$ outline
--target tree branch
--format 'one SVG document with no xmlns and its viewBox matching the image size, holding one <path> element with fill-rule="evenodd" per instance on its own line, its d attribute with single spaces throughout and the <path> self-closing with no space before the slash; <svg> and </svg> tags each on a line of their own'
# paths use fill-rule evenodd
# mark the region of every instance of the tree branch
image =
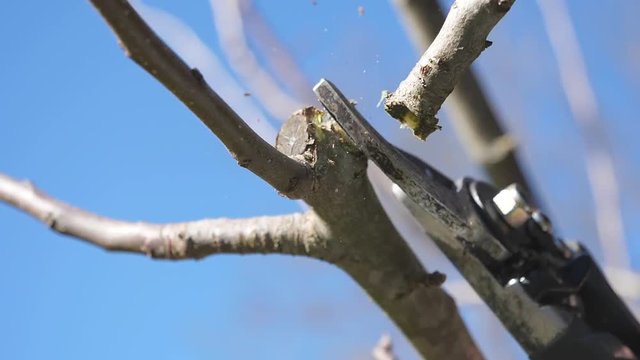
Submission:
<svg viewBox="0 0 640 360">
<path fill-rule="evenodd" d="M 283 126 L 278 136 L 277 146 L 283 153 L 303 159 L 309 163 L 314 173 L 314 191 L 310 191 L 304 198 L 318 216 L 318 235 L 322 238 L 328 238 L 336 248 L 340 245 L 343 256 L 339 256 L 335 264 L 349 274 L 389 316 L 411 342 L 422 356 L 429 359 L 482 359 L 482 355 L 468 332 L 452 298 L 439 286 L 444 280 L 443 274 L 437 272 L 429 273 L 417 258 L 405 240 L 394 227 L 376 195 L 366 175 L 367 158 L 351 141 L 344 131 L 329 115 L 311 107 L 293 115 Z"/>
<path fill-rule="evenodd" d="M 533 191 L 518 160 L 516 144 L 505 131 L 497 115 L 490 105 L 489 101 L 471 67 L 463 73 L 459 81 L 445 103 L 446 110 L 451 112 L 451 119 L 457 134 L 470 157 L 483 166 L 486 172 L 494 184 L 501 188 L 513 183 L 517 183 L 527 190 L 536 204 L 540 204 Z M 394 4 L 401 14 L 416 48 L 422 52 L 426 50 L 436 37 L 445 20 L 445 16 L 437 0 L 393 0 Z"/>
<path fill-rule="evenodd" d="M 212 219 L 190 222 L 167 224 L 155 224 L 140 222 L 126 222 L 103 217 L 71 206 L 48 196 L 37 189 L 29 182 L 15 180 L 0 173 L 0 200 L 19 209 L 45 223 L 54 231 L 80 239 L 108 250 L 146 254 L 154 258 L 175 259 L 199 259 L 209 255 L 225 253 L 243 254 L 256 253 L 277 253 L 315 257 L 331 261 L 333 257 L 327 243 L 318 237 L 314 229 L 315 214 L 311 213 L 241 219 Z"/>
<path fill-rule="evenodd" d="M 303 164 L 285 156 L 263 140 L 211 89 L 197 69 L 192 69 L 159 38 L 137 13 L 126 0 L 91 0 L 92 4 L 97 8 L 116 34 L 127 55 L 157 79 L 175 95 L 223 142 L 240 166 L 245 167 L 266 181 L 284 195 L 295 198 L 310 184 L 308 168 Z"/>
<path fill-rule="evenodd" d="M 423 140 L 431 133 L 440 127 L 435 116 L 445 99 L 452 91 L 462 75 L 485 48 L 491 44 L 486 39 L 489 32 L 510 8 L 515 0 L 458 0 L 453 5 L 439 33 L 405 80 L 401 82 L 397 90 L 388 97 L 385 106 L 386 112 L 413 130 L 414 134 Z"/>
<path fill-rule="evenodd" d="M 60 202 L 38 191 L 29 182 L 21 182 L 0 174 L 0 200 L 20 209 L 48 224 L 55 231 L 79 238 L 108 250 L 144 253 L 156 258 L 182 259 L 197 258 L 220 253 L 280 253 L 312 257 L 335 264 L 349 274 L 393 320 L 421 354 L 431 359 L 482 359 L 481 354 L 469 334 L 451 297 L 439 286 L 445 278 L 441 273 L 428 273 L 388 218 L 366 176 L 367 160 L 337 124 L 317 110 L 309 108 L 293 116 L 283 127 L 278 137 L 279 149 L 308 163 L 313 172 L 314 188 L 304 193 L 304 200 L 314 208 L 305 214 L 237 220 L 221 219 L 162 225 L 119 221 L 98 216 Z"/>
<path fill-rule="evenodd" d="M 3 178 L 6 201 L 28 210 L 25 200 L 46 199 L 36 202 L 32 209 L 55 230 L 83 237 L 109 249 L 149 253 L 153 256 L 177 258 L 190 256 L 196 258 L 212 253 L 229 252 L 278 252 L 311 256 L 334 263 L 349 274 L 393 320 L 421 354 L 429 359 L 478 359 L 482 356 L 463 323 L 452 298 L 439 286 L 445 278 L 441 273 L 428 273 L 388 218 L 366 176 L 367 160 L 335 122 L 319 115 L 317 111 L 307 109 L 287 122 L 278 136 L 278 151 L 266 144 L 208 87 L 197 70 L 191 69 L 164 44 L 124 0 L 92 0 L 119 37 L 127 53 L 138 63 L 168 88 L 184 103 L 222 140 L 239 162 L 289 196 L 298 195 L 314 209 L 298 218 L 293 215 L 285 220 L 279 217 L 234 224 L 232 220 L 214 220 L 182 224 L 145 226 L 106 219 L 68 206 L 20 188 L 20 184 L 8 178 Z M 289 228 L 297 229 L 290 236 Z"/>
</svg>

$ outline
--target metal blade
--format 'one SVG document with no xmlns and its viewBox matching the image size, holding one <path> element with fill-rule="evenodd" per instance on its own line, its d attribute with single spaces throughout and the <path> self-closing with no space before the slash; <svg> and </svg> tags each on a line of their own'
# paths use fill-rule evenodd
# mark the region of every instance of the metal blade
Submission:
<svg viewBox="0 0 640 360">
<path fill-rule="evenodd" d="M 462 210 L 459 206 L 459 201 L 453 182 L 428 166 L 422 169 L 413 161 L 409 159 L 398 149 L 383 138 L 363 117 L 335 86 L 329 80 L 323 79 L 314 86 L 314 91 L 325 108 L 342 127 L 360 149 L 395 183 L 418 205 L 441 222 L 456 234 L 462 236 L 468 232 L 469 228 Z"/>
</svg>

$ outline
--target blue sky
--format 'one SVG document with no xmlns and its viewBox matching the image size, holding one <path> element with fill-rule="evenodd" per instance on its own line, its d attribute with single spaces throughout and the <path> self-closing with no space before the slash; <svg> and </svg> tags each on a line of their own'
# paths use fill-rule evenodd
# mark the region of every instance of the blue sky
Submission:
<svg viewBox="0 0 640 360">
<path fill-rule="evenodd" d="M 415 353 L 383 314 L 344 273 L 319 261 L 281 256 L 219 256 L 196 262 L 153 261 L 137 255 L 111 254 L 83 243 L 51 233 L 44 226 L 9 207 L 0 204 L 0 358 L 5 359 L 209 359 L 214 358 L 365 359 L 382 333 L 391 333 L 402 359 L 417 358 Z M 216 138 L 165 89 L 124 56 L 107 26 L 87 1 L 61 2 L 16 1 L 5 4 L 0 15 L 0 39 L 3 49 L 0 59 L 0 171 L 17 178 L 28 178 L 51 195 L 82 208 L 119 219 L 170 222 L 213 217 L 244 217 L 301 211 L 300 204 L 282 198 L 264 182 L 236 164 Z M 554 59 L 535 2 L 519 1 L 490 37 L 494 44 L 475 65 L 500 116 L 522 145 L 523 159 L 563 235 L 585 241 L 599 257 L 600 252 L 593 220 L 593 206 L 584 165 L 584 151 L 561 88 Z M 389 2 L 320 0 L 314 6 L 310 1 L 254 2 L 311 84 L 325 76 L 339 85 L 345 93 L 357 100 L 361 111 L 391 140 L 417 153 L 453 177 L 483 174 L 469 163 L 443 114 L 444 130 L 420 144 L 375 106 L 383 89 L 394 89 L 418 58 Z M 640 100 L 640 26 L 633 16 L 640 10 L 636 2 L 625 0 L 605 9 L 596 1 L 572 2 L 570 10 L 613 150 L 620 182 L 625 230 L 634 269 L 640 269 L 639 225 L 640 195 L 636 187 L 640 177 L 637 113 Z M 220 70 L 210 70 L 208 80 L 235 109 L 269 138 L 279 123 L 258 100 L 241 94 L 248 90 L 223 57 L 208 1 L 173 2 L 148 0 L 148 12 L 169 31 L 167 13 L 189 26 L 220 63 Z M 473 304 L 463 310 L 487 352 L 499 345 L 483 327 L 490 316 Z M 191 64 L 211 59 L 192 49 L 184 50 Z M 363 16 L 357 12 L 358 5 L 366 8 Z M 261 49 L 250 37 L 249 46 Z"/>
</svg>

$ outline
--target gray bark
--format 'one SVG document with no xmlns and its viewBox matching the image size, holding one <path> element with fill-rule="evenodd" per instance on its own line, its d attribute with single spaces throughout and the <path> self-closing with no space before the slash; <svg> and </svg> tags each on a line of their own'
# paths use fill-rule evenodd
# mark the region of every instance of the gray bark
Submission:
<svg viewBox="0 0 640 360">
<path fill-rule="evenodd" d="M 510 8 L 515 0 L 458 0 L 453 5 L 439 33 L 405 80 L 401 82 L 396 90 L 386 98 L 385 109 L 392 116 L 413 130 L 415 135 L 423 140 L 439 127 L 436 115 L 445 99 L 453 90 L 463 73 L 467 71 L 471 64 L 490 43 L 485 39 L 491 30 Z"/>
</svg>

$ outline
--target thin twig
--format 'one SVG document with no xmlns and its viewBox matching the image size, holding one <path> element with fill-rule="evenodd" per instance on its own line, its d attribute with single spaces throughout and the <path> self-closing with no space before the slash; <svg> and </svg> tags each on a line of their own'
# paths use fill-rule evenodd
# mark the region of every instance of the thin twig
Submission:
<svg viewBox="0 0 640 360">
<path fill-rule="evenodd" d="M 31 183 L 13 179 L 0 173 L 0 200 L 21 210 L 46 224 L 54 231 L 80 239 L 108 250 L 146 254 L 154 258 L 177 259 L 198 259 L 209 255 L 225 253 L 243 254 L 258 253 L 280 253 L 294 255 L 301 255 L 326 259 L 330 257 L 327 244 L 316 236 L 313 225 L 314 217 L 313 213 L 239 219 L 210 219 L 190 222 L 167 224 L 155 224 L 140 222 L 128 222 L 111 219 L 68 205 L 53 198 L 36 189 Z"/>
<path fill-rule="evenodd" d="M 282 154 L 263 140 L 211 89 L 197 69 L 192 69 L 169 48 L 153 31 L 136 12 L 126 0 L 92 0 L 93 5 L 97 8 L 116 34 L 127 55 L 157 79 L 171 91 L 202 120 L 205 125 L 223 142 L 240 165 L 247 168 L 276 188 L 281 193 L 293 197 L 310 182 L 308 167 Z"/>
<path fill-rule="evenodd" d="M 440 31 L 429 47 L 407 77 L 387 99 L 385 109 L 389 114 L 411 128 L 416 136 L 424 140 L 428 135 L 439 128 L 438 121 L 435 116 L 445 99 L 452 91 L 462 75 L 485 48 L 491 44 L 485 39 L 491 30 L 510 8 L 515 0 L 458 0 L 453 5 Z"/>
</svg>

